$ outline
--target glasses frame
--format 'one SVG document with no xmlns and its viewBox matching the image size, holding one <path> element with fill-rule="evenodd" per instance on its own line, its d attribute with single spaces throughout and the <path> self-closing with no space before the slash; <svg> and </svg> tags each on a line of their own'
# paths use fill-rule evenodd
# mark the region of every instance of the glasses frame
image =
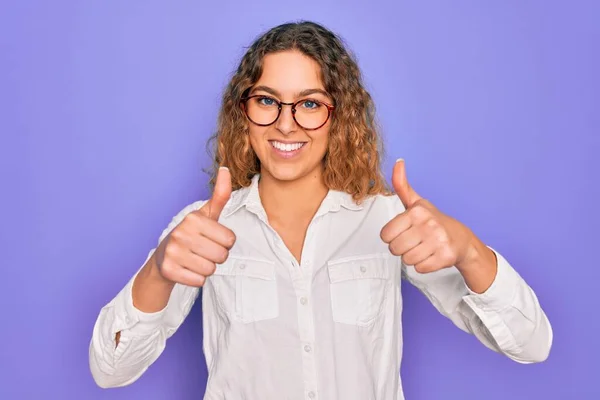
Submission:
<svg viewBox="0 0 600 400">
<path fill-rule="evenodd" d="M 283 106 L 291 106 L 292 116 L 296 124 L 302 128 L 302 129 L 311 131 L 319 129 L 325 125 L 330 119 L 335 106 L 320 100 L 306 99 L 299 100 L 295 102 L 291 103 L 282 102 L 270 96 L 261 94 L 255 94 L 257 95 L 246 96 L 242 97 L 240 102 L 244 105 L 243 109 L 245 114 L 249 121 L 256 125 L 265 127 L 274 124 L 280 117 Z M 311 101 L 326 107 L 328 111 L 327 117 L 323 123 L 319 126 L 315 128 L 306 128 L 296 120 L 296 106 L 300 103 L 305 101 Z M 271 99 L 277 103 L 278 107 L 278 113 L 275 119 L 271 123 L 265 124 L 260 124 L 252 120 L 248 114 L 248 108 L 246 104 L 248 100 L 258 97 L 262 97 Z"/>
</svg>

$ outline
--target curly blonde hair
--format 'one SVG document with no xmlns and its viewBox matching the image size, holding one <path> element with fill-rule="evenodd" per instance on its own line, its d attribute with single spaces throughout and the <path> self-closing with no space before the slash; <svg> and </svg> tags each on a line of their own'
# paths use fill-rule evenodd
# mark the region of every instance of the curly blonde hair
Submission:
<svg viewBox="0 0 600 400">
<path fill-rule="evenodd" d="M 308 21 L 282 24 L 271 29 L 258 38 L 248 49 L 224 92 L 215 134 L 209 139 L 208 146 L 214 143 L 210 152 L 213 163 L 210 184 L 213 188 L 219 166 L 227 166 L 231 173 L 233 190 L 249 186 L 254 175 L 260 172 L 260 161 L 251 147 L 248 135 L 248 121 L 240 105 L 241 100 L 261 77 L 263 57 L 270 53 L 295 49 L 315 60 L 321 66 L 321 78 L 327 92 L 332 96 L 335 106 L 329 133 L 328 147 L 324 160 L 324 182 L 328 188 L 351 194 L 355 202 L 359 203 L 369 195 L 391 193 L 380 170 L 383 146 L 375 120 L 375 108 L 372 98 L 363 86 L 361 73 L 357 64 L 338 36 L 319 24 Z"/>
</svg>

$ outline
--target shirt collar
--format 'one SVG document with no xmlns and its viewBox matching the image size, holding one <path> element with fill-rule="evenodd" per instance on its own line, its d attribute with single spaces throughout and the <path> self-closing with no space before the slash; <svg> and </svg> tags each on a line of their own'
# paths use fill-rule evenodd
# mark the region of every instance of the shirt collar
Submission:
<svg viewBox="0 0 600 400">
<path fill-rule="evenodd" d="M 228 217 L 236 212 L 243 207 L 252 212 L 260 216 L 264 216 L 265 212 L 261 202 L 258 187 L 260 174 L 255 174 L 251 180 L 251 184 L 247 187 L 241 188 L 232 193 L 230 200 L 225 207 L 223 211 L 223 215 Z M 333 190 L 329 190 L 318 211 L 316 216 L 327 214 L 329 212 L 338 212 L 342 207 L 354 211 L 362 210 L 363 206 L 355 203 L 351 195 L 342 191 Z"/>
</svg>

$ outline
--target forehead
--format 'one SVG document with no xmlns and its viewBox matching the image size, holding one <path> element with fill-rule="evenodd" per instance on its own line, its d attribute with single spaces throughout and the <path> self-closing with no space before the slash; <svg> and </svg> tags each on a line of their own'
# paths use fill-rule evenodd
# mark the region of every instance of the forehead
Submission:
<svg viewBox="0 0 600 400">
<path fill-rule="evenodd" d="M 279 91 L 283 94 L 293 94 L 308 89 L 324 89 L 321 79 L 321 72 L 319 64 L 313 59 L 297 51 L 283 51 L 285 52 L 272 53 L 265 56 L 263 62 L 262 74 L 256 85 L 261 85 L 268 86 Z"/>
</svg>

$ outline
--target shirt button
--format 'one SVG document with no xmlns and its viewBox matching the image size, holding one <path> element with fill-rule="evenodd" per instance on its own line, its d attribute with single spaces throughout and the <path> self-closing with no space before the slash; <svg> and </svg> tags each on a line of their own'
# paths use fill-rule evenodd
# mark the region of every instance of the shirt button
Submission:
<svg viewBox="0 0 600 400">
<path fill-rule="evenodd" d="M 315 397 L 315 393 L 312 391 L 311 390 L 308 394 L 308 397 L 312 399 L 316 398 Z"/>
<path fill-rule="evenodd" d="M 311 351 L 311 346 L 307 345 L 305 345 L 304 348 L 305 352 L 307 352 L 307 353 Z"/>
<path fill-rule="evenodd" d="M 304 305 L 308 302 L 307 301 L 306 297 L 301 297 L 300 299 L 300 303 L 303 305 Z"/>
<path fill-rule="evenodd" d="M 240 264 L 239 267 L 241 269 L 245 269 L 246 265 L 244 264 Z"/>
<path fill-rule="evenodd" d="M 366 272 L 366 267 L 363 265 L 360 266 L 360 270 L 362 273 Z"/>
</svg>

